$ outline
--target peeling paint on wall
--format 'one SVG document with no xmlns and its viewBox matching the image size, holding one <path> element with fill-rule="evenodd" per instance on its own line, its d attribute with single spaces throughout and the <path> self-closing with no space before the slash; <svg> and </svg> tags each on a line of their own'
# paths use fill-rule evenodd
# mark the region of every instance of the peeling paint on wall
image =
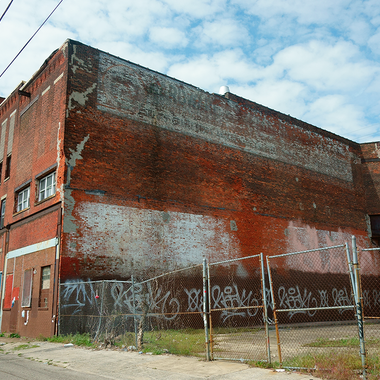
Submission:
<svg viewBox="0 0 380 380">
<path fill-rule="evenodd" d="M 297 252 L 325 247 L 333 246 L 343 244 L 348 241 L 351 241 L 351 234 L 346 232 L 338 231 L 318 230 L 314 227 L 307 226 L 298 226 L 291 222 L 290 222 L 287 228 L 287 252 Z"/>
<path fill-rule="evenodd" d="M 61 124 L 59 121 L 58 125 L 56 150 L 57 150 L 57 156 L 56 160 L 57 166 L 56 172 L 59 173 L 60 165 L 62 156 L 61 155 L 62 150 L 63 152 L 63 148 L 62 139 L 60 139 L 61 128 Z M 58 185 L 56 190 L 60 195 L 60 201 L 63 201 L 64 198 L 63 183 L 59 188 Z"/>
<path fill-rule="evenodd" d="M 171 270 L 177 268 L 201 263 L 204 256 L 214 261 L 212 262 L 240 257 L 239 242 L 235 234 L 230 232 L 229 221 L 210 216 L 197 215 L 178 212 L 165 212 L 112 205 L 85 202 L 77 206 L 76 210 L 82 226 L 78 237 L 70 236 L 71 242 L 76 242 L 82 252 L 94 259 L 96 257 L 111 257 L 114 262 L 114 268 L 109 268 L 109 273 L 124 275 L 131 272 L 131 268 L 145 270 L 150 267 L 159 270 Z M 124 267 L 119 265 L 120 261 L 124 263 Z"/>
<path fill-rule="evenodd" d="M 72 104 L 72 101 L 74 101 L 81 105 L 83 107 L 88 99 L 88 95 L 93 92 L 97 85 L 95 82 L 91 87 L 89 87 L 86 91 L 82 93 L 74 91 L 73 91 L 69 97 L 68 104 L 68 110 L 73 110 L 75 107 L 76 106 Z"/>
<path fill-rule="evenodd" d="M 93 68 L 91 67 L 89 68 L 88 66 L 91 61 L 90 60 L 86 61 L 82 60 L 83 59 L 78 58 L 77 53 L 77 45 L 73 44 L 73 51 L 71 55 L 71 63 L 70 61 L 71 68 L 74 74 L 76 73 L 76 71 L 79 67 L 82 69 L 83 69 L 88 72 Z M 77 64 L 74 63 L 76 62 Z"/>
<path fill-rule="evenodd" d="M 72 190 L 66 187 L 70 187 L 71 177 L 71 172 L 75 167 L 76 161 L 83 158 L 81 154 L 84 148 L 85 144 L 88 140 L 90 136 L 88 134 L 77 146 L 76 150 L 74 151 L 70 149 L 71 154 L 70 159 L 66 158 L 67 172 L 67 179 L 65 193 L 65 201 L 64 199 L 65 206 L 65 210 L 63 228 L 64 233 L 76 232 L 77 226 L 75 222 L 75 218 L 72 214 L 75 206 L 75 201 L 71 194 Z"/>
<path fill-rule="evenodd" d="M 351 242 L 352 234 L 348 232 L 344 232 L 339 229 L 338 231 L 319 230 L 313 227 L 307 226 L 298 226 L 291 221 L 286 229 L 286 244 L 287 248 L 285 253 L 300 252 L 318 249 L 324 247 L 333 247 Z M 330 255 L 334 253 L 326 252 L 323 253 L 312 255 L 313 261 L 309 266 L 310 272 L 318 271 L 320 267 L 321 272 L 328 270 L 332 273 L 340 273 L 343 269 L 345 274 L 348 270 L 345 255 L 342 255 L 345 261 L 341 266 L 332 265 L 334 260 L 330 260 Z M 298 261 L 292 256 L 288 256 L 286 260 L 287 269 L 306 271 L 305 264 L 308 263 Z M 358 245 L 364 244 L 364 237 L 358 237 Z"/>
</svg>

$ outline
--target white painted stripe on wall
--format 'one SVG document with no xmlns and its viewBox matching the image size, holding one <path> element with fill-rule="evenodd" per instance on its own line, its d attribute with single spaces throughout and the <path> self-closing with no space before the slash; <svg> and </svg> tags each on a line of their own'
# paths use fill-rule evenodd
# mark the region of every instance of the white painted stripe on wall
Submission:
<svg viewBox="0 0 380 380">
<path fill-rule="evenodd" d="M 58 238 L 54 238 L 49 240 L 35 244 L 31 245 L 21 248 L 8 252 L 7 257 L 7 259 L 11 259 L 17 257 L 25 255 L 39 251 L 53 247 L 55 247 L 58 243 Z"/>
</svg>

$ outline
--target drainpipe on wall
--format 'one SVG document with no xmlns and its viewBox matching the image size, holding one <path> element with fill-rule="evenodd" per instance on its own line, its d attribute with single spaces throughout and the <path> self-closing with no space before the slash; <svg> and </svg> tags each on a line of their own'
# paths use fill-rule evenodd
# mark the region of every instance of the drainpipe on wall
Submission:
<svg viewBox="0 0 380 380">
<path fill-rule="evenodd" d="M 54 278 L 52 304 L 52 324 L 51 335 L 58 335 L 58 322 L 59 324 L 58 318 L 59 306 L 58 308 L 59 300 L 59 271 L 60 249 L 61 230 L 62 214 L 62 208 L 60 208 L 57 225 L 56 242 L 55 254 L 54 273 Z"/>
<path fill-rule="evenodd" d="M 5 293 L 5 288 L 7 273 L 7 256 L 9 243 L 9 239 L 10 225 L 8 224 L 5 228 L 7 229 L 5 238 L 4 251 L 3 272 L 1 284 L 0 283 L 1 289 L 0 312 L 0 331 L 2 331 L 2 322 L 3 308 L 3 304 Z"/>
</svg>

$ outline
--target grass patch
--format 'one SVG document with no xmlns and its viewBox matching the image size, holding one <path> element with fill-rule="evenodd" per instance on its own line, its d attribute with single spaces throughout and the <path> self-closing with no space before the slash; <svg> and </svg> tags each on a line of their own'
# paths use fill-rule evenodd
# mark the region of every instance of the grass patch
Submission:
<svg viewBox="0 0 380 380">
<path fill-rule="evenodd" d="M 171 353 L 172 354 L 188 356 L 190 355 L 199 356 L 205 352 L 205 337 L 203 329 L 185 329 L 181 330 L 170 330 L 148 331 L 144 333 L 144 337 L 143 352 L 150 352 L 153 354 Z"/>
<path fill-rule="evenodd" d="M 64 344 L 71 343 L 78 346 L 93 347 L 95 346 L 89 334 L 80 334 L 76 333 L 78 334 L 72 335 L 73 334 L 55 336 L 44 338 L 39 338 L 42 340 L 57 343 L 62 343 Z"/>
<path fill-rule="evenodd" d="M 248 363 L 246 363 L 252 367 L 255 367 L 267 369 L 276 369 L 281 367 L 279 362 L 275 362 L 269 363 L 266 361 L 248 361 Z"/>
<path fill-rule="evenodd" d="M 339 353 L 329 352 L 331 353 L 315 354 L 311 354 L 300 356 L 298 356 L 283 362 L 283 367 L 300 368 L 306 368 L 315 369 L 314 375 L 323 379 L 336 380 L 353 380 L 360 379 L 362 374 L 362 366 L 360 356 L 356 353 Z M 372 380 L 379 379 L 380 375 L 380 359 L 377 355 L 367 356 L 367 379 Z"/>
<path fill-rule="evenodd" d="M 323 338 L 319 338 L 317 341 L 309 343 L 304 345 L 304 347 L 349 347 L 358 348 L 360 344 L 359 338 L 354 338 L 340 339 L 336 340 Z M 366 345 L 376 346 L 380 346 L 380 340 L 378 339 L 370 339 L 365 341 Z"/>
<path fill-rule="evenodd" d="M 13 348 L 13 350 L 22 350 L 32 348 L 39 347 L 39 346 L 35 344 L 35 345 L 26 344 L 22 344 L 20 345 L 19 345 Z"/>
<path fill-rule="evenodd" d="M 0 337 L 4 337 L 6 335 L 3 333 L 4 332 L 0 333 Z"/>
<path fill-rule="evenodd" d="M 17 333 L 12 333 L 8 336 L 11 338 L 20 338 L 20 335 Z"/>
</svg>

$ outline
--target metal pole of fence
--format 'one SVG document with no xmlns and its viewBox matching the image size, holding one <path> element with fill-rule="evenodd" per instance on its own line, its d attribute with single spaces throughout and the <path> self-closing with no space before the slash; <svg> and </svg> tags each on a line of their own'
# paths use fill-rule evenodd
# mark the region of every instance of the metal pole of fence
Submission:
<svg viewBox="0 0 380 380">
<path fill-rule="evenodd" d="M 103 311 L 104 293 L 104 281 L 102 281 L 102 292 L 100 302 L 100 315 L 99 320 L 98 329 L 96 333 L 95 339 L 97 339 L 99 336 L 99 334 L 102 322 L 103 316 Z"/>
<path fill-rule="evenodd" d="M 353 263 L 356 294 L 356 309 L 358 328 L 359 332 L 360 348 L 360 352 L 362 364 L 363 372 L 363 379 L 366 380 L 366 357 L 364 337 L 363 319 L 362 306 L 362 297 L 360 283 L 360 277 L 359 273 L 360 269 L 358 263 L 358 259 L 356 243 L 356 237 L 352 236 Z"/>
<path fill-rule="evenodd" d="M 275 325 L 276 332 L 277 344 L 279 360 L 279 361 L 282 366 L 282 358 L 280 341 L 278 325 L 277 317 L 275 300 L 273 288 L 273 284 L 271 275 L 269 258 L 267 255 L 267 266 L 269 281 L 270 288 L 273 306 L 273 313 Z"/>
<path fill-rule="evenodd" d="M 260 253 L 261 274 L 262 280 L 262 299 L 264 311 L 264 315 L 265 331 L 266 335 L 267 353 L 267 357 L 268 363 L 271 363 L 270 344 L 269 332 L 268 317 L 267 307 L 266 294 L 265 276 L 264 263 L 263 253 Z"/>
<path fill-rule="evenodd" d="M 132 286 L 133 306 L 133 320 L 134 326 L 135 340 L 135 344 L 136 350 L 138 345 L 137 338 L 137 332 L 136 315 L 136 309 L 135 296 L 134 281 L 134 277 L 133 275 L 131 276 Z"/>
<path fill-rule="evenodd" d="M 208 324 L 207 317 L 208 301 L 207 292 L 208 294 L 207 285 L 207 265 L 206 258 L 204 258 L 203 261 L 203 315 L 205 334 L 206 356 L 206 360 L 210 362 L 210 348 L 209 337 Z"/>
<path fill-rule="evenodd" d="M 210 271 L 210 266 L 208 262 L 207 269 L 208 291 L 208 295 L 209 317 L 209 330 L 210 352 L 210 357 L 212 361 L 214 359 L 213 352 L 213 335 L 212 318 L 212 314 L 211 309 L 212 311 L 211 298 L 211 290 Z"/>
<path fill-rule="evenodd" d="M 352 266 L 352 262 L 349 247 L 347 241 L 346 243 L 346 251 L 348 263 L 350 276 L 352 289 L 353 294 L 355 302 L 355 303 L 357 302 L 357 298 L 356 291 L 354 275 Z"/>
</svg>

